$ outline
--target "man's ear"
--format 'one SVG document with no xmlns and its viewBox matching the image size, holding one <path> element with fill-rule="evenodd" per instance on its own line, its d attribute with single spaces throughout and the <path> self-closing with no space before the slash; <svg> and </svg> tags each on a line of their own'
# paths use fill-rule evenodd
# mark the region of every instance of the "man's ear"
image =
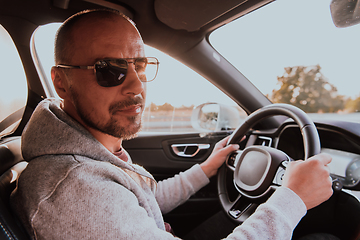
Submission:
<svg viewBox="0 0 360 240">
<path fill-rule="evenodd" d="M 61 69 L 54 66 L 54 67 L 51 68 L 51 77 L 56 91 L 60 98 L 65 99 L 68 97 L 68 83 L 65 74 Z"/>
</svg>

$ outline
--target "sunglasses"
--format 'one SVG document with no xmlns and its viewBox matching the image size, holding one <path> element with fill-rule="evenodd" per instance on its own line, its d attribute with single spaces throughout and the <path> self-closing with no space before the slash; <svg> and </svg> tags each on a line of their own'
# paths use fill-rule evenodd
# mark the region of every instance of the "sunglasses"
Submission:
<svg viewBox="0 0 360 240">
<path fill-rule="evenodd" d="M 145 57 L 141 58 L 129 58 L 109 59 L 105 59 L 97 61 L 94 65 L 90 66 L 77 66 L 61 64 L 55 66 L 59 68 L 74 69 L 92 69 L 95 71 L 97 82 L 100 86 L 106 87 L 110 87 L 117 86 L 123 83 L 126 77 L 128 69 L 129 64 L 132 63 L 135 65 L 135 70 L 139 78 L 143 82 L 148 82 L 153 81 L 156 77 L 158 70 L 159 62 L 157 58 L 153 57 Z"/>
</svg>

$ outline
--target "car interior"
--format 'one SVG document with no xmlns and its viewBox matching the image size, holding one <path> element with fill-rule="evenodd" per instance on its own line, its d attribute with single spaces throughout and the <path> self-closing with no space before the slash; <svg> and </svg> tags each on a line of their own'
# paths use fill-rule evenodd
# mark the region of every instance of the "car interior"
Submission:
<svg viewBox="0 0 360 240">
<path fill-rule="evenodd" d="M 124 142 L 123 146 L 130 154 L 134 162 L 145 167 L 157 180 L 165 179 L 189 168 L 194 164 L 203 162 L 210 154 L 216 142 L 232 133 L 231 143 L 240 144 L 240 150 L 229 156 L 217 177 L 212 178 L 209 184 L 193 196 L 184 204 L 164 216 L 165 221 L 170 223 L 179 237 L 184 236 L 211 216 L 220 211 L 225 211 L 229 218 L 236 223 L 240 224 L 280 185 L 286 166 L 283 159 L 277 160 L 267 173 L 263 188 L 247 188 L 246 181 L 237 176 L 242 158 L 241 154 L 246 151 L 268 151 L 277 155 L 277 150 L 285 153 L 287 161 L 299 159 L 306 159 L 317 153 L 324 152 L 331 154 L 342 171 L 330 173 L 333 180 L 334 194 L 329 200 L 308 212 L 295 229 L 292 239 L 298 239 L 310 233 L 330 233 L 340 238 L 353 240 L 360 239 L 360 208 L 359 195 L 353 194 L 360 192 L 360 123 L 324 119 L 313 122 L 302 110 L 283 104 L 274 104 L 210 44 L 209 35 L 215 30 L 258 9 L 270 6 L 274 0 L 217 0 L 213 1 L 199 0 L 144 0 L 140 1 L 126 0 L 14 0 L 0 2 L 0 24 L 11 37 L 18 53 L 25 73 L 27 96 L 25 106 L 0 119 L 0 239 L 31 239 L 10 206 L 10 195 L 16 187 L 17 179 L 28 163 L 21 156 L 21 135 L 37 104 L 44 99 L 55 96 L 48 82 L 44 80 L 44 70 L 33 47 L 33 34 L 39 26 L 51 23 L 60 23 L 72 15 L 83 10 L 105 8 L 119 10 L 134 21 L 146 44 L 174 58 L 195 71 L 234 101 L 248 116 L 245 122 L 235 127 L 217 126 L 214 131 L 179 133 L 145 134 Z M 342 14 L 334 7 L 341 0 L 333 0 L 332 10 L 338 17 L 333 21 L 339 25 L 344 24 Z M 221 119 L 227 112 L 227 107 L 219 107 L 218 125 Z M 202 107 L 195 109 L 199 117 Z M 244 135 L 246 140 L 240 141 Z"/>
</svg>

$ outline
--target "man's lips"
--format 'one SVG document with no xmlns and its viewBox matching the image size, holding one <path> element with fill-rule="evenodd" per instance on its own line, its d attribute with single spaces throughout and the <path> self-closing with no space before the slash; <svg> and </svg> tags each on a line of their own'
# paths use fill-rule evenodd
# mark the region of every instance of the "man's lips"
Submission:
<svg viewBox="0 0 360 240">
<path fill-rule="evenodd" d="M 135 98 L 130 98 L 122 101 L 116 102 L 110 105 L 109 110 L 110 113 L 115 115 L 117 114 L 122 115 L 122 114 L 131 116 L 135 116 L 141 114 L 144 107 L 144 100 L 140 97 L 133 97 Z"/>
<path fill-rule="evenodd" d="M 142 111 L 142 106 L 141 104 L 137 104 L 135 105 L 127 106 L 127 107 L 119 109 L 116 109 L 115 113 L 125 114 L 130 115 L 137 115 L 141 113 Z"/>
</svg>

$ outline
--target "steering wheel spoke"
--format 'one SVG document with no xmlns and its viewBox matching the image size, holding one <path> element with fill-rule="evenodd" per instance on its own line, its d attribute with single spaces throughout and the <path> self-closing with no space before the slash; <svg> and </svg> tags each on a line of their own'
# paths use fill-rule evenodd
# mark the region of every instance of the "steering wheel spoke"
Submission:
<svg viewBox="0 0 360 240">
<path fill-rule="evenodd" d="M 230 217 L 231 217 L 238 222 L 244 222 L 250 215 L 254 213 L 254 212 L 258 206 L 258 204 L 253 202 L 252 200 L 246 197 L 239 194 L 238 198 L 235 200 L 227 212 Z"/>
</svg>

